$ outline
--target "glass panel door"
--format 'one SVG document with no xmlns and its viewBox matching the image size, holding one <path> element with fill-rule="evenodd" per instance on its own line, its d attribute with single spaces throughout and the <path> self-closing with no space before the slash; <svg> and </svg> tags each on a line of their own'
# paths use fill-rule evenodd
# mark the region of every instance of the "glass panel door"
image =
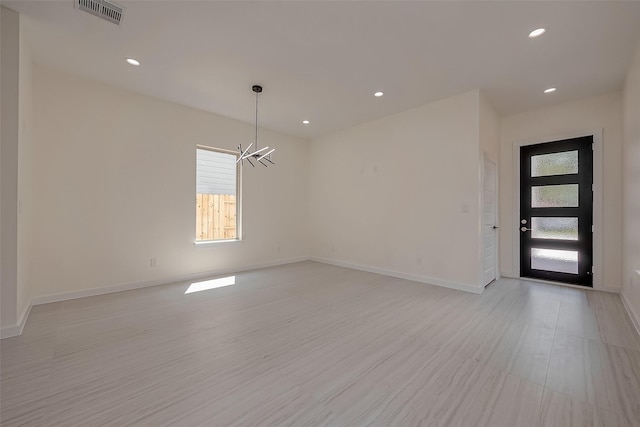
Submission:
<svg viewBox="0 0 640 427">
<path fill-rule="evenodd" d="M 549 154 L 535 155 L 531 157 L 531 176 L 533 177 L 557 175 L 574 174 L 578 174 L 578 153 L 577 149 L 572 151 L 568 151 Z"/>
<path fill-rule="evenodd" d="M 569 240 L 578 240 L 578 218 L 548 217 L 531 217 L 531 237 L 534 239 L 546 239 Z"/>
<path fill-rule="evenodd" d="M 567 185 L 555 185 L 535 186 L 531 187 L 531 207 L 538 208 L 569 207 L 579 207 L 579 185 L 575 184 L 569 184 Z"/>
<path fill-rule="evenodd" d="M 588 286 L 592 286 L 592 199 L 592 171 L 593 167 L 592 136 L 521 147 L 520 206 L 520 243 L 521 277 L 529 277 Z"/>
<path fill-rule="evenodd" d="M 571 251 L 548 249 L 532 248 L 531 253 L 531 269 L 542 271 L 561 272 L 574 274 L 578 274 L 578 251 Z"/>
</svg>

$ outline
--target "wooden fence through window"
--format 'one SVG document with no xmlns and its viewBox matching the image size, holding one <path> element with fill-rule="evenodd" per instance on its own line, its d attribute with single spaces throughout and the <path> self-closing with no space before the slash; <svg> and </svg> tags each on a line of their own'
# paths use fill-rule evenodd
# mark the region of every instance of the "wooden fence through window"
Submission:
<svg viewBox="0 0 640 427">
<path fill-rule="evenodd" d="M 197 194 L 196 223 L 196 241 L 227 239 L 235 239 L 237 236 L 236 223 L 236 196 L 232 195 L 204 194 Z"/>
</svg>

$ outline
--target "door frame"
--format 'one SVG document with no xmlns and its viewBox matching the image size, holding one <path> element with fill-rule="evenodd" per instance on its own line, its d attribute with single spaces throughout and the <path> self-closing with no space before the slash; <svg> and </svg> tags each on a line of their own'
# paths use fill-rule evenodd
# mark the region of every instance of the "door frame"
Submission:
<svg viewBox="0 0 640 427">
<path fill-rule="evenodd" d="M 602 136 L 603 132 L 602 128 L 582 131 L 568 132 L 542 137 L 516 141 L 512 143 L 513 166 L 513 197 L 512 204 L 514 213 L 512 226 L 513 272 L 516 277 L 520 277 L 520 222 L 520 148 L 525 146 L 558 141 L 562 140 L 589 136 L 593 137 L 593 224 L 594 228 L 593 235 L 593 289 L 600 290 L 607 290 L 603 282 L 603 229 L 602 200 L 603 178 L 602 164 L 603 142 Z M 535 280 L 537 279 L 523 278 L 523 280 Z"/>
</svg>

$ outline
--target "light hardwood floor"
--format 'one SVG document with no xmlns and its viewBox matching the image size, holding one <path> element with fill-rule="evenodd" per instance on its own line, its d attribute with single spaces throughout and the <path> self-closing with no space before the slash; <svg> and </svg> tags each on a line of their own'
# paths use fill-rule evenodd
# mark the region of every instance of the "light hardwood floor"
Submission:
<svg viewBox="0 0 640 427">
<path fill-rule="evenodd" d="M 640 341 L 617 295 L 514 280 L 500 280 L 478 295 L 312 262 L 306 262 L 236 274 L 236 285 L 186 295 L 187 282 L 38 306 L 34 307 L 22 336 L 1 340 L 1 426 L 124 426 L 129 425 L 152 426 L 484 426 L 640 426 Z"/>
</svg>

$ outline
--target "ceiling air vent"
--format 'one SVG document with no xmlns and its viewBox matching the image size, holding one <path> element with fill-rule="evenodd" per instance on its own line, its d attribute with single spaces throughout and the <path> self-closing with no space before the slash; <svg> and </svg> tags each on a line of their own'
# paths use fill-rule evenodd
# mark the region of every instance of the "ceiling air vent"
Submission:
<svg viewBox="0 0 640 427">
<path fill-rule="evenodd" d="M 107 21 L 120 26 L 125 8 L 111 2 L 104 0 L 74 0 L 75 6 L 77 9 L 82 10 Z"/>
</svg>

